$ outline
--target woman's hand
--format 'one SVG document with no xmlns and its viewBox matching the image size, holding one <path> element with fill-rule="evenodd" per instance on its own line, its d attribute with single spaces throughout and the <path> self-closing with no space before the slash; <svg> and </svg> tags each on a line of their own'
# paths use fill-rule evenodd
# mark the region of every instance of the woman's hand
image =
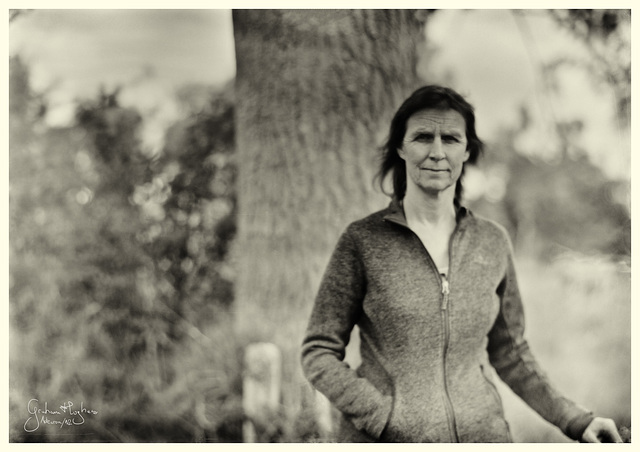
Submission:
<svg viewBox="0 0 640 452">
<path fill-rule="evenodd" d="M 614 421 L 607 418 L 596 417 L 587 427 L 584 432 L 582 438 L 582 442 L 595 443 L 623 443 L 622 439 L 618 432 Z"/>
</svg>

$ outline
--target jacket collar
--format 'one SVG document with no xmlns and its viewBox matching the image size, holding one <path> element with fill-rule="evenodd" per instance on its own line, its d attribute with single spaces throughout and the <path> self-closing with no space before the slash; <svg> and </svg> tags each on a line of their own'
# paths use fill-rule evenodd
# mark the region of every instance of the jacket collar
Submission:
<svg viewBox="0 0 640 452">
<path fill-rule="evenodd" d="M 387 209 L 387 213 L 384 215 L 383 219 L 400 225 L 409 228 L 404 212 L 402 200 L 393 197 Z M 471 214 L 469 210 L 458 202 L 458 200 L 454 200 L 454 205 L 456 212 L 456 222 L 460 223 L 462 219 Z"/>
</svg>

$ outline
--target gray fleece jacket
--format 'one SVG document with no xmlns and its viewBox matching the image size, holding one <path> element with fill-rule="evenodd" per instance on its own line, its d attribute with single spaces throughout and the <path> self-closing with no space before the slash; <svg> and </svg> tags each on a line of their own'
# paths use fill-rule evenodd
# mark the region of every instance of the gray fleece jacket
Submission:
<svg viewBox="0 0 640 452">
<path fill-rule="evenodd" d="M 351 224 L 342 235 L 330 260 L 318 292 L 302 346 L 302 368 L 310 383 L 328 398 L 342 414 L 336 437 L 337 442 L 510 442 L 511 438 L 499 395 L 493 381 L 489 366 L 528 404 L 572 439 L 578 439 L 594 416 L 561 395 L 550 383 L 534 359 L 523 336 L 524 326 L 523 309 L 517 285 L 510 242 L 504 229 L 495 223 L 475 216 L 463 207 L 458 208 L 457 226 L 451 238 L 449 274 L 443 278 L 416 234 L 408 228 L 401 205 L 393 201 L 389 207 Z M 360 328 L 361 365 L 355 370 L 344 363 L 345 349 L 354 325 Z"/>
</svg>

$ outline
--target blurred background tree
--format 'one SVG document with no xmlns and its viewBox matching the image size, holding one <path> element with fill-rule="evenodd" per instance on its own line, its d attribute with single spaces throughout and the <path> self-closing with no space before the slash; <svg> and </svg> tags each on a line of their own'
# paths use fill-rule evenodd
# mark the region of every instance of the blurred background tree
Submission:
<svg viewBox="0 0 640 452">
<path fill-rule="evenodd" d="M 313 298 L 328 255 L 346 224 L 372 210 L 382 199 L 372 197 L 371 181 L 375 170 L 376 150 L 383 138 L 394 110 L 407 92 L 417 87 L 416 63 L 426 14 L 411 10 L 324 10 L 312 11 L 276 10 L 264 11 L 236 10 L 233 14 L 237 66 L 236 85 L 236 119 L 238 166 L 239 235 L 235 247 L 235 263 L 238 270 L 235 306 L 238 333 L 249 340 L 274 342 L 283 352 L 282 440 L 297 440 L 300 419 L 309 419 L 311 393 L 299 370 L 299 348 Z"/>
</svg>

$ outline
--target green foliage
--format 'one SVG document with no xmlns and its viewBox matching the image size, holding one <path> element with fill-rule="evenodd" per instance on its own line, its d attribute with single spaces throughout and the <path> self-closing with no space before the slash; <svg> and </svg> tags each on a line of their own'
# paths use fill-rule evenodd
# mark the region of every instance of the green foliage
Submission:
<svg viewBox="0 0 640 452">
<path fill-rule="evenodd" d="M 95 189 L 119 196 L 125 201 L 131 196 L 136 185 L 145 181 L 145 170 L 148 170 L 149 162 L 146 156 L 142 152 L 141 146 L 137 135 L 141 125 L 142 119 L 136 110 L 119 107 L 117 97 L 120 89 L 116 89 L 113 93 L 100 92 L 97 101 L 86 101 L 78 107 L 76 114 L 78 127 L 87 134 L 87 138 L 91 145 L 91 162 L 98 166 L 94 169 L 100 174 L 100 183 Z"/>
<path fill-rule="evenodd" d="M 19 55 L 9 57 L 9 90 L 11 94 L 9 98 L 9 112 L 10 140 L 24 145 L 28 143 L 31 137 L 33 128 L 41 127 L 40 121 L 46 112 L 47 108 L 46 101 L 43 96 L 33 91 L 29 83 L 30 71 Z"/>
<path fill-rule="evenodd" d="M 629 127 L 630 122 L 631 102 L 631 11 L 622 9 L 569 9 L 565 10 L 547 10 L 552 18 L 562 27 L 567 30 L 582 43 L 588 54 L 588 59 L 569 59 L 565 58 L 551 62 L 547 69 L 547 75 L 553 77 L 558 67 L 566 65 L 571 65 L 583 68 L 589 75 L 599 88 L 605 87 L 614 91 L 616 98 L 617 115 L 622 126 Z"/>
<path fill-rule="evenodd" d="M 505 204 L 510 218 L 521 237 L 536 242 L 522 243 L 523 246 L 538 248 L 541 255 L 568 250 L 589 254 L 606 254 L 616 256 L 630 256 L 630 217 L 624 206 L 613 199 L 613 194 L 620 184 L 607 180 L 600 170 L 593 166 L 585 157 L 575 158 L 565 157 L 557 163 L 548 163 L 517 156 L 511 167 L 511 177 L 507 186 Z"/>
<path fill-rule="evenodd" d="M 606 39 L 616 32 L 621 23 L 630 18 L 630 10 L 603 10 L 581 9 L 569 9 L 567 10 L 550 10 L 550 14 L 562 25 L 570 29 L 573 33 L 586 39 L 590 39 L 594 37 Z"/>
<path fill-rule="evenodd" d="M 586 152 L 572 144 L 579 135 L 579 128 L 559 124 L 558 131 L 568 131 L 560 137 L 564 147 L 551 159 L 543 159 L 518 152 L 518 138 L 528 130 L 529 124 L 525 119 L 519 129 L 503 130 L 501 142 L 490 143 L 489 149 L 479 167 L 486 174 L 497 174 L 504 191 L 498 196 L 489 188 L 481 198 L 472 202 L 471 206 L 474 210 L 500 222 L 509 229 L 517 251 L 547 261 L 557 255 L 569 251 L 592 255 L 606 255 L 615 260 L 628 260 L 630 255 L 630 213 L 626 205 L 629 184 L 624 181 L 610 179 L 587 158 Z"/>
<path fill-rule="evenodd" d="M 241 394 L 239 352 L 226 311 L 233 297 L 228 271 L 222 264 L 235 229 L 233 215 L 235 200 L 232 189 L 235 173 L 230 156 L 233 149 L 230 103 L 213 99 L 209 109 L 181 124 L 184 132 L 173 157 L 153 158 L 144 153 L 137 135 L 142 119 L 136 111 L 119 106 L 118 92 L 100 93 L 96 99 L 82 103 L 77 110 L 77 126 L 51 130 L 41 123 L 40 97 L 29 90 L 28 70 L 17 57 L 11 60 L 10 233 L 10 320 L 11 324 L 10 393 L 10 441 L 64 442 L 68 441 L 133 442 L 221 440 L 231 442 L 241 439 Z M 22 428 L 28 416 L 27 403 L 32 397 L 49 404 L 50 409 L 70 399 L 99 411 L 80 428 L 61 429 L 53 425 L 43 425 L 35 432 L 28 433 Z M 161 220 L 148 201 L 159 211 L 169 213 Z"/>
<path fill-rule="evenodd" d="M 200 110 L 191 113 L 189 117 L 177 123 L 168 130 L 163 154 L 154 164 L 154 180 L 140 188 L 133 200 L 141 205 L 146 219 L 146 232 L 144 236 L 147 251 L 155 263 L 155 272 L 171 285 L 173 295 L 165 301 L 177 313 L 191 323 L 199 327 L 216 322 L 219 313 L 229 308 L 233 295 L 230 266 L 225 260 L 235 232 L 236 197 L 235 192 L 236 167 L 233 158 L 234 141 L 233 130 L 233 100 L 226 96 L 208 92 L 211 101 Z"/>
</svg>

